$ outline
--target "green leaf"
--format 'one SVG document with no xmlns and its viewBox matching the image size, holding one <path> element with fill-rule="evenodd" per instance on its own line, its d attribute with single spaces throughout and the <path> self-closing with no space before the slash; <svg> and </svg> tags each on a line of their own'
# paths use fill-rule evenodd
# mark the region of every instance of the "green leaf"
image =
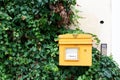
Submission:
<svg viewBox="0 0 120 80">
<path fill-rule="evenodd" d="M 107 78 L 112 78 L 111 72 L 107 70 L 106 71 L 105 69 L 104 74 Z"/>
</svg>

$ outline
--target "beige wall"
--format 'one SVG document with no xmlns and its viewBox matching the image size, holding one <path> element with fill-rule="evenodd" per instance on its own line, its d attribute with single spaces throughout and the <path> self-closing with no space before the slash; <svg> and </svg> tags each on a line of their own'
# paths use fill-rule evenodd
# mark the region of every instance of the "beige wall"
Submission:
<svg viewBox="0 0 120 80">
<path fill-rule="evenodd" d="M 117 62 L 119 65 L 120 68 L 120 35 L 119 37 L 120 31 L 120 8 L 119 10 L 120 6 L 120 0 L 112 0 L 112 52 L 114 60 L 117 61 Z"/>
<path fill-rule="evenodd" d="M 97 35 L 101 41 L 101 43 L 107 43 L 108 48 L 107 49 L 107 54 L 110 55 L 111 53 L 112 42 L 110 41 L 112 40 L 111 37 L 112 33 L 111 35 L 112 30 L 111 32 L 112 28 L 111 23 L 111 0 L 77 0 L 77 3 L 76 8 L 80 10 L 81 12 L 80 11 L 79 15 L 85 18 L 79 19 L 80 24 L 79 25 L 80 28 L 86 32 L 89 32 Z M 101 19 L 102 20 L 104 21 L 104 24 L 100 24 Z"/>
</svg>

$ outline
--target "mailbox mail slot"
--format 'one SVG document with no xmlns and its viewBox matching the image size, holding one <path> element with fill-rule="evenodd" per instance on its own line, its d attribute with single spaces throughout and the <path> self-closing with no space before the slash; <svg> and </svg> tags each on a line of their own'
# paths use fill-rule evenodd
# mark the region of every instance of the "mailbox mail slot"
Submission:
<svg viewBox="0 0 120 80">
<path fill-rule="evenodd" d="M 75 35 L 71 34 L 65 34 L 63 35 L 59 35 L 59 65 L 62 66 L 91 66 L 92 64 L 92 36 L 88 34 L 79 34 Z"/>
<path fill-rule="evenodd" d="M 66 48 L 65 56 L 65 60 L 78 60 L 78 48 Z"/>
</svg>

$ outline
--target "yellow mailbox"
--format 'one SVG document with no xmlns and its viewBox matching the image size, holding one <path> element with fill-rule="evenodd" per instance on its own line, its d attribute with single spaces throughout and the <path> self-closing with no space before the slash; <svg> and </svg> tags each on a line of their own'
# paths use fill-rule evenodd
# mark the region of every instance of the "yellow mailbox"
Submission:
<svg viewBox="0 0 120 80">
<path fill-rule="evenodd" d="M 92 64 L 92 36 L 88 34 L 75 34 L 77 35 L 71 34 L 65 34 L 63 35 L 59 35 L 59 65 L 64 66 L 91 66 Z"/>
</svg>

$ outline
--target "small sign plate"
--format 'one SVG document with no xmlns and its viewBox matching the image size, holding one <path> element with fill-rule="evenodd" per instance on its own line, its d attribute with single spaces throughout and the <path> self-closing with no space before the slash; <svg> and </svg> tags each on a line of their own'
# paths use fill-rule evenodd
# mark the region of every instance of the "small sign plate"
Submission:
<svg viewBox="0 0 120 80">
<path fill-rule="evenodd" d="M 65 56 L 66 54 L 65 59 L 66 60 L 78 60 L 78 48 L 66 48 Z"/>
<path fill-rule="evenodd" d="M 103 55 L 107 55 L 107 44 L 103 43 L 105 44 L 101 44 L 101 52 Z"/>
</svg>

